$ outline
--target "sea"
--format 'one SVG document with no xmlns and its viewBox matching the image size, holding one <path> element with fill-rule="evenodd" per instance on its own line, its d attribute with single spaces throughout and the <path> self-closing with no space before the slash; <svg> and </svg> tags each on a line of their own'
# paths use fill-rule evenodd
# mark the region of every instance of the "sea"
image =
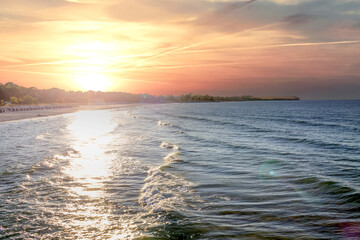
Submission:
<svg viewBox="0 0 360 240">
<path fill-rule="evenodd" d="M 251 102 L 183 103 L 145 104 L 114 109 L 80 112 L 55 116 L 0 123 L 0 239 L 137 239 L 141 240 L 160 239 L 340 239 L 350 240 L 360 239 L 360 101 L 257 101 Z"/>
</svg>

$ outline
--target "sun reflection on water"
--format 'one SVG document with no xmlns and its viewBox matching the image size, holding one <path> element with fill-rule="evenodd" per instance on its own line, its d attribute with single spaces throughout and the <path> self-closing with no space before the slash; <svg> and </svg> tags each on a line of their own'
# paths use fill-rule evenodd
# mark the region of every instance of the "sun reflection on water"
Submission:
<svg viewBox="0 0 360 240">
<path fill-rule="evenodd" d="M 111 163 L 115 156 L 108 153 L 109 145 L 114 139 L 114 134 L 111 134 L 117 125 L 112 119 L 113 117 L 111 110 L 103 111 L 85 111 L 76 113 L 72 122 L 68 127 L 70 134 L 69 142 L 76 153 L 70 156 L 71 160 L 68 165 L 62 169 L 62 173 L 66 176 L 70 177 L 72 183 L 68 185 L 67 189 L 69 196 L 75 203 L 65 211 L 77 213 L 69 225 L 73 228 L 79 229 L 82 233 L 79 235 L 86 236 L 93 236 L 112 227 L 111 214 L 111 206 L 108 206 L 105 201 L 106 195 L 106 182 L 109 181 L 110 174 Z"/>
<path fill-rule="evenodd" d="M 91 111 L 84 111 L 76 114 L 74 120 L 68 127 L 73 137 L 73 147 L 76 151 L 77 155 L 63 171 L 67 175 L 75 179 L 78 184 L 69 189 L 72 194 L 85 196 L 93 198 L 101 198 L 104 194 L 104 187 L 103 183 L 109 177 L 108 166 L 112 156 L 105 153 L 108 145 L 112 141 L 112 136 L 108 134 L 116 127 L 116 123 L 112 119 L 111 111 L 103 111 L 99 112 Z"/>
<path fill-rule="evenodd" d="M 116 126 L 116 122 L 112 121 L 112 115 L 110 111 L 106 110 L 102 111 L 86 111 L 78 112 L 75 116 L 74 120 L 68 127 L 68 128 L 77 140 L 83 141 L 87 141 L 101 137 L 107 133 L 111 132 Z"/>
<path fill-rule="evenodd" d="M 48 183 L 58 191 L 53 191 L 55 202 L 47 201 L 39 207 L 45 212 L 51 212 L 51 218 L 46 219 L 46 221 L 63 230 L 61 238 L 82 239 L 135 239 L 142 235 L 138 222 L 144 217 L 143 213 L 137 211 L 137 207 L 129 206 L 122 200 L 121 189 L 125 189 L 121 176 L 124 172 L 123 167 L 125 163 L 122 157 L 118 155 L 121 147 L 126 138 L 118 131 L 119 121 L 116 117 L 116 112 L 111 110 L 102 111 L 86 111 L 78 112 L 72 115 L 66 131 L 64 131 L 67 144 L 72 150 L 64 154 L 55 155 L 45 164 L 53 164 L 49 167 L 55 170 Z"/>
</svg>

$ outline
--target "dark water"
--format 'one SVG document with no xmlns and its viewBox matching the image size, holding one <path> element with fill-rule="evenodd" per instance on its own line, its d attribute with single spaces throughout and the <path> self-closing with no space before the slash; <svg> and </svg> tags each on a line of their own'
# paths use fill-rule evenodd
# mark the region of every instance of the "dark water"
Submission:
<svg viewBox="0 0 360 240">
<path fill-rule="evenodd" d="M 294 102 L 255 102 L 174 104 L 144 105 L 139 107 L 77 113 L 53 117 L 19 121 L 0 124 L 0 239 L 346 239 L 360 239 L 360 101 L 298 101 Z"/>
</svg>

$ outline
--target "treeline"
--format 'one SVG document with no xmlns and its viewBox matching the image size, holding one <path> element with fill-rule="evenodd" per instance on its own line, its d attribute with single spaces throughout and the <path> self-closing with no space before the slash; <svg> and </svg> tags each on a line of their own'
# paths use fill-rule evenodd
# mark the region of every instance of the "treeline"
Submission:
<svg viewBox="0 0 360 240">
<path fill-rule="evenodd" d="M 0 84 L 0 101 L 5 102 L 10 102 L 13 104 L 55 104 L 53 103 L 62 104 L 69 104 L 73 103 L 82 104 L 94 103 L 117 102 L 140 102 L 140 95 L 133 94 L 120 92 L 99 92 L 89 91 L 85 92 L 77 91 L 66 91 L 61 89 L 55 88 L 48 89 L 44 90 L 38 89 L 34 87 L 28 88 L 17 85 L 11 82 L 4 84 Z"/>
<path fill-rule="evenodd" d="M 77 91 L 67 91 L 56 88 L 54 88 L 43 90 L 33 87 L 29 88 L 19 86 L 11 82 L 4 84 L 0 84 L 0 97 L 1 105 L 5 105 L 7 101 L 13 104 L 69 104 L 108 103 L 122 102 L 133 103 L 153 103 L 176 102 L 208 102 L 231 101 L 248 101 L 271 100 L 300 100 L 296 97 L 274 98 L 261 98 L 249 96 L 239 96 L 227 97 L 204 95 L 199 95 L 190 93 L 177 96 L 170 95 L 164 96 L 155 96 L 148 94 L 134 94 L 122 92 L 101 92 L 89 91 L 85 92 Z"/>
<path fill-rule="evenodd" d="M 227 97 L 220 96 L 200 95 L 190 93 L 188 94 L 179 96 L 178 99 L 181 102 L 197 102 L 202 101 L 213 102 L 234 101 L 253 101 L 280 100 L 300 100 L 299 98 L 295 96 L 289 97 L 254 97 L 250 95 L 240 96 L 225 96 Z"/>
</svg>

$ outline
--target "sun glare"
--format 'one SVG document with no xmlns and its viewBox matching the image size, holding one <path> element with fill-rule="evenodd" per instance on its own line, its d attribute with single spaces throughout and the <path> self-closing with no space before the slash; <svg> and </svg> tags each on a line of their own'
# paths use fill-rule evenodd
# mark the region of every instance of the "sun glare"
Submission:
<svg viewBox="0 0 360 240">
<path fill-rule="evenodd" d="M 108 77 L 104 74 L 100 73 L 85 73 L 76 77 L 75 81 L 79 84 L 80 88 L 86 91 L 92 90 L 93 91 L 103 91 L 107 90 L 110 86 L 110 81 Z"/>
<path fill-rule="evenodd" d="M 103 72 L 114 64 L 113 58 L 113 54 L 117 47 L 111 43 L 100 41 L 82 41 L 80 39 L 74 44 L 69 45 L 65 48 L 65 52 L 72 56 L 74 59 L 78 59 L 75 63 L 69 66 L 66 66 L 66 71 L 71 72 L 74 77 L 72 78 L 77 85 L 78 88 L 84 91 L 108 91 L 111 87 L 111 80 L 107 74 Z"/>
</svg>

